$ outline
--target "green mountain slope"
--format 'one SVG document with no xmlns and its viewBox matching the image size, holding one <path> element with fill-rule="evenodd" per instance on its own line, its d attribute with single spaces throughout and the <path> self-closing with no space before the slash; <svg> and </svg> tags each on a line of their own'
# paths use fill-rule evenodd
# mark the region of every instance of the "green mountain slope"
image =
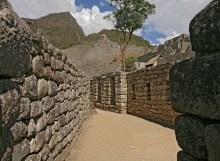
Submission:
<svg viewBox="0 0 220 161">
<path fill-rule="evenodd" d="M 62 13 L 58 13 L 50 14 L 44 17 L 42 17 L 36 20 L 32 20 L 34 23 L 43 29 L 43 33 L 46 38 L 56 47 L 60 49 L 64 49 L 73 46 L 75 46 L 81 43 L 85 37 L 85 35 L 82 29 L 78 24 L 73 16 L 68 12 L 64 12 Z"/>
<path fill-rule="evenodd" d="M 117 42 L 117 39 L 115 35 L 115 30 L 109 30 L 105 29 L 101 31 L 100 32 L 91 34 L 85 37 L 84 41 L 89 42 L 95 42 L 99 40 L 101 35 L 104 34 L 108 37 L 108 39 L 114 42 Z M 153 48 L 152 44 L 151 46 L 150 43 L 146 40 L 145 40 L 141 37 L 137 36 L 133 34 L 132 37 L 130 44 L 131 45 L 141 46 L 149 48 Z"/>
</svg>

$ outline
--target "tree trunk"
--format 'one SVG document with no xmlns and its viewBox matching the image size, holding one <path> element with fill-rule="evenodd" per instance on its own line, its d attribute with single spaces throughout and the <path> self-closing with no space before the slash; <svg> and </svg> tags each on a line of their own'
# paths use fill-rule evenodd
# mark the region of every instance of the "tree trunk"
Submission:
<svg viewBox="0 0 220 161">
<path fill-rule="evenodd" d="M 121 50 L 122 54 L 122 65 L 123 69 L 121 69 L 125 72 L 126 72 L 125 59 L 125 51 Z"/>
</svg>

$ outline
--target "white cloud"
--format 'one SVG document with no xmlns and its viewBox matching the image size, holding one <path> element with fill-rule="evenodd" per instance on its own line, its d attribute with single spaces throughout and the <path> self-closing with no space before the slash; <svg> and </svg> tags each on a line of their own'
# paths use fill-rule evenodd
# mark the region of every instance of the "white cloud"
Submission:
<svg viewBox="0 0 220 161">
<path fill-rule="evenodd" d="M 92 33 L 96 33 L 103 29 L 111 29 L 113 28 L 111 23 L 106 20 L 103 19 L 104 16 L 110 13 L 111 12 L 107 12 L 101 13 L 98 7 L 97 6 L 93 6 L 92 9 L 85 9 L 85 8 L 80 11 L 82 12 L 71 12 L 71 13 L 76 19 L 79 24 L 83 29 L 85 34 L 87 35 Z"/>
<path fill-rule="evenodd" d="M 78 23 L 83 29 L 85 34 L 87 35 L 95 32 L 99 32 L 101 30 L 105 28 L 107 29 L 111 29 L 113 28 L 111 23 L 106 20 L 102 20 L 104 16 L 110 13 L 111 12 L 107 12 L 101 13 L 98 7 L 93 5 L 92 9 L 85 8 L 84 9 L 82 5 L 80 6 L 76 6 L 75 4 L 75 0 L 9 0 L 11 3 L 13 8 L 18 14 L 21 17 L 36 19 L 49 14 L 52 13 L 66 12 L 69 11 L 76 19 Z"/>
<path fill-rule="evenodd" d="M 152 31 L 156 31 L 165 35 L 166 35 L 166 38 L 157 38 L 158 43 L 162 43 L 169 38 L 171 38 L 183 33 L 189 33 L 188 29 L 190 21 L 195 15 L 197 13 L 207 5 L 212 0 L 151 0 L 147 0 L 151 3 L 156 4 L 156 15 L 151 15 L 144 24 L 144 28 L 139 30 L 134 33 L 138 35 L 152 33 Z M 112 27 L 111 23 L 102 18 L 111 12 L 100 12 L 99 7 L 95 6 L 91 9 L 85 8 L 82 6 L 75 6 L 75 0 L 9 0 L 13 7 L 20 17 L 33 18 L 35 19 L 46 15 L 50 13 L 54 13 L 70 11 L 71 13 L 76 19 L 79 24 L 83 29 L 86 35 L 91 33 L 98 32 L 104 28 L 111 29 Z M 109 3 L 111 0 L 102 0 L 103 3 Z"/>
<path fill-rule="evenodd" d="M 189 29 L 189 24 L 192 18 L 209 3 L 213 0 L 165 0 L 167 1 L 161 0 L 147 0 L 151 3 L 155 4 L 156 6 L 156 14 L 154 15 L 149 16 L 149 17 L 145 23 L 144 26 L 148 26 L 147 30 L 145 30 L 146 33 L 152 31 L 157 31 L 166 35 L 165 39 L 161 38 L 157 38 L 160 43 L 167 39 L 168 38 L 172 38 L 173 36 L 177 36 L 180 34 L 184 33 L 188 34 L 189 32 L 188 27 Z"/>
<path fill-rule="evenodd" d="M 100 6 L 102 7 L 105 6 L 105 2 L 101 1 L 103 2 L 100 2 Z"/>
</svg>

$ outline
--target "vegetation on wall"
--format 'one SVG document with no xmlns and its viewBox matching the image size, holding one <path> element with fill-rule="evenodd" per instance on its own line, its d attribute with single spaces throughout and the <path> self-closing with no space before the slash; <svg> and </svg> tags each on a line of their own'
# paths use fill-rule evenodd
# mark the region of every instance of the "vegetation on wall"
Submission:
<svg viewBox="0 0 220 161">
<path fill-rule="evenodd" d="M 135 69 L 134 62 L 138 62 L 137 58 L 133 56 L 129 56 L 129 57 L 125 59 L 125 63 L 127 71 L 130 71 Z"/>
</svg>

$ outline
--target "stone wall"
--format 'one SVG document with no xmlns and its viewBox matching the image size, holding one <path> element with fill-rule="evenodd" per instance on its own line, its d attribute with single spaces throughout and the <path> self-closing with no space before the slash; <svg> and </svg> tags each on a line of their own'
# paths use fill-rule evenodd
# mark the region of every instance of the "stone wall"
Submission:
<svg viewBox="0 0 220 161">
<path fill-rule="evenodd" d="M 0 160 L 5 161 L 9 160 L 16 161 L 27 161 L 64 160 L 76 139 L 90 113 L 90 105 L 89 96 L 90 82 L 87 76 L 80 71 L 69 61 L 65 55 L 55 48 L 43 37 L 41 29 L 28 22 L 27 23 L 20 19 L 13 11 L 9 3 L 5 0 L 1 0 L 0 9 L 0 31 L 1 35 L 0 46 L 0 133 Z"/>
<path fill-rule="evenodd" d="M 169 73 L 169 71 L 173 64 L 164 64 L 164 65 L 153 67 L 151 67 L 127 74 L 127 90 L 128 88 L 127 113 L 150 119 L 154 121 L 167 122 L 165 123 L 173 124 L 175 117 L 180 114 L 173 111 L 170 99 Z"/>
<path fill-rule="evenodd" d="M 190 33 L 192 45 L 192 49 L 196 52 L 196 57 L 192 59 L 184 61 L 174 66 L 170 71 L 171 98 L 173 110 L 184 114 L 177 117 L 175 121 L 175 130 L 177 142 L 182 149 L 177 156 L 177 161 L 183 161 L 187 160 L 194 161 L 220 161 L 220 83 L 219 79 L 220 71 L 220 50 L 219 46 L 220 42 L 219 38 L 220 32 L 219 28 L 220 24 L 219 22 L 220 6 L 219 0 L 214 0 L 204 9 L 194 17 L 190 24 Z"/>
<path fill-rule="evenodd" d="M 101 77 L 96 77 L 91 80 L 91 100 L 95 107 L 105 110 L 121 113 L 127 113 L 155 121 L 159 123 L 167 123 L 167 125 L 173 125 L 174 120 L 179 114 L 172 109 L 170 98 L 169 73 L 169 71 L 173 64 L 166 64 L 159 66 L 146 68 L 146 69 L 136 71 L 130 73 L 118 72 L 100 76 Z"/>
<path fill-rule="evenodd" d="M 117 73 L 112 73 L 98 77 L 94 77 L 91 81 L 91 100 L 93 103 L 95 107 L 105 110 L 121 113 L 126 113 L 127 109 L 127 86 L 126 73 L 124 72 L 115 72 Z"/>
</svg>

